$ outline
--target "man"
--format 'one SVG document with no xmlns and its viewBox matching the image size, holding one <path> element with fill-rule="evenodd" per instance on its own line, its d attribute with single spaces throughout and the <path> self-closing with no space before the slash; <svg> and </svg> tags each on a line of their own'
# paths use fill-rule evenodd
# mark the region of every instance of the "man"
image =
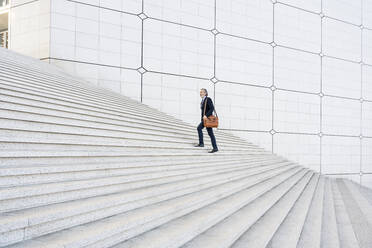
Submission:
<svg viewBox="0 0 372 248">
<path fill-rule="evenodd" d="M 202 88 L 200 91 L 200 96 L 202 99 L 200 107 L 201 107 L 201 122 L 198 126 L 197 129 L 199 137 L 199 144 L 195 145 L 195 147 L 204 147 L 203 137 L 203 133 L 202 130 L 204 127 L 203 118 L 207 118 L 207 117 L 211 116 L 214 110 L 214 106 L 211 98 L 208 97 L 208 93 L 206 89 Z M 218 151 L 218 146 L 217 148 L 216 140 L 213 131 L 214 130 L 210 127 L 205 128 L 207 129 L 208 134 L 210 137 L 213 148 L 209 153 L 214 153 Z M 205 115 L 203 115 L 204 109 L 205 103 L 206 105 Z"/>
</svg>

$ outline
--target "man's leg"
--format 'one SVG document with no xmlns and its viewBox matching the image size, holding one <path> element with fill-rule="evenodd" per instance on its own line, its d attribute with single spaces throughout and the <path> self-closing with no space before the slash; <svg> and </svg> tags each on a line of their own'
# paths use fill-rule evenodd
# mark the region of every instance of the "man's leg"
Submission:
<svg viewBox="0 0 372 248">
<path fill-rule="evenodd" d="M 203 139 L 203 134 L 202 130 L 204 127 L 203 122 L 202 122 L 198 125 L 197 129 L 199 137 L 199 144 L 202 145 L 204 144 Z"/>
<path fill-rule="evenodd" d="M 213 129 L 209 127 L 208 129 L 207 127 L 207 131 L 211 139 L 211 144 L 212 142 L 213 149 L 218 150 L 215 137 L 213 131 Z"/>
</svg>

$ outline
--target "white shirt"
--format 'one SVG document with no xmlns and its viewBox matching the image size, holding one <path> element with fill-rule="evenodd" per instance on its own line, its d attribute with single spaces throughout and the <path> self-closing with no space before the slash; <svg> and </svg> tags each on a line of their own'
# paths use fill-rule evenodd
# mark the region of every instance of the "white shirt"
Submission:
<svg viewBox="0 0 372 248">
<path fill-rule="evenodd" d="M 202 106 L 204 102 L 204 101 L 207 96 L 205 96 L 202 98 L 201 105 Z"/>
</svg>

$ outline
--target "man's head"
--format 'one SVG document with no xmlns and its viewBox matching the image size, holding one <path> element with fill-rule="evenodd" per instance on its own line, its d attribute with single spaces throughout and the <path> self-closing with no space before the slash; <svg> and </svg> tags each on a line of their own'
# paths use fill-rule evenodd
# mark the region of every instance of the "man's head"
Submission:
<svg viewBox="0 0 372 248">
<path fill-rule="evenodd" d="M 208 92 L 205 88 L 201 88 L 203 89 L 200 89 L 200 97 L 203 98 L 204 96 L 208 96 Z"/>
</svg>

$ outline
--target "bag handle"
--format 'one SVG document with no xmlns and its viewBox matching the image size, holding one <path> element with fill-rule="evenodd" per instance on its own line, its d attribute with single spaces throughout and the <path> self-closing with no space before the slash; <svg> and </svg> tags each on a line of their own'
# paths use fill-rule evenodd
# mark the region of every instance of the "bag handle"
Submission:
<svg viewBox="0 0 372 248">
<path fill-rule="evenodd" d="M 203 114 L 204 112 L 203 117 L 205 115 L 206 109 L 206 104 L 208 99 L 206 96 L 204 107 L 204 111 Z M 215 106 L 214 108 L 214 112 L 216 113 L 216 117 L 218 117 L 217 113 L 215 109 Z"/>
</svg>

